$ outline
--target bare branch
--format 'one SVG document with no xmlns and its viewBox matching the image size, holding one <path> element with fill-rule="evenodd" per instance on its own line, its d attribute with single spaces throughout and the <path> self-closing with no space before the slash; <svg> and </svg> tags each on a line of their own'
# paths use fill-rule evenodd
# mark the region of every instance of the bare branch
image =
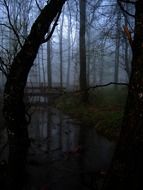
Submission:
<svg viewBox="0 0 143 190">
<path fill-rule="evenodd" d="M 42 9 L 39 4 L 37 0 L 35 0 L 37 6 L 41 13 Z"/>
<path fill-rule="evenodd" d="M 11 30 L 12 30 L 12 28 L 6 24 L 4 23 L 0 23 L 0 26 L 2 26 L 6 27 Z"/>
<path fill-rule="evenodd" d="M 6 1 L 7 0 L 4 0 L 4 3 L 7 13 L 9 23 L 17 39 L 20 46 L 21 47 L 22 47 L 22 43 L 21 43 L 19 35 L 16 30 L 11 21 L 11 18 L 8 5 Z"/>
<path fill-rule="evenodd" d="M 88 91 L 91 89 L 99 88 L 100 87 L 104 87 L 112 85 L 119 85 L 128 86 L 128 83 L 119 83 L 115 82 L 111 82 L 106 84 L 100 85 L 98 85 L 92 86 L 86 89 Z"/>
<path fill-rule="evenodd" d="M 103 84 L 99 85 L 97 85 L 89 87 L 84 90 L 76 90 L 72 92 L 75 93 L 81 93 L 79 92 L 83 93 L 84 91 L 88 91 L 92 89 L 100 88 L 101 86 L 101 88 L 104 87 L 112 85 L 116 85 L 121 86 L 119 85 L 123 86 L 127 86 L 128 88 L 129 84 L 128 83 L 124 83 L 120 82 L 122 83 L 110 82 L 106 84 L 101 85 Z"/>
<path fill-rule="evenodd" d="M 124 13 L 130 16 L 135 18 L 135 15 L 132 14 L 125 10 L 121 2 L 121 0 L 117 0 L 118 3 L 120 8 L 123 12 Z"/>
</svg>

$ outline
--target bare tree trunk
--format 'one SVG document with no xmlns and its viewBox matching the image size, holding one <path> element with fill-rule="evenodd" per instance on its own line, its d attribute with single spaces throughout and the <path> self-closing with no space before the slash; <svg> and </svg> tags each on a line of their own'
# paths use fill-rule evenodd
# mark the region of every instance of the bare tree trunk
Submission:
<svg viewBox="0 0 143 190">
<path fill-rule="evenodd" d="M 26 40 L 22 48 L 14 59 L 6 82 L 4 93 L 4 103 L 3 112 L 7 129 L 8 129 L 9 149 L 9 161 L 8 174 L 9 180 L 7 184 L 7 189 L 10 190 L 12 189 L 19 190 L 21 189 L 22 177 L 22 173 L 26 157 L 27 148 L 29 144 L 28 140 L 28 136 L 27 127 L 28 124 L 26 116 L 25 106 L 23 100 L 24 94 L 24 90 L 27 80 L 28 75 L 31 68 L 35 59 L 39 48 L 43 41 L 45 36 L 49 29 L 51 23 L 57 15 L 61 10 L 65 0 L 58 1 L 56 0 L 51 0 L 43 9 L 31 28 L 31 31 Z"/>
<path fill-rule="evenodd" d="M 50 39 L 47 43 L 47 68 L 48 72 L 47 70 L 48 78 L 48 87 L 51 88 L 52 86 L 52 74 L 51 61 L 51 52 L 52 46 L 51 41 Z"/>
<path fill-rule="evenodd" d="M 129 79 L 130 77 L 130 73 L 131 75 L 130 71 L 129 60 L 129 45 L 127 40 L 125 40 L 125 64 L 126 70 L 128 77 Z"/>
<path fill-rule="evenodd" d="M 87 37 L 88 41 L 87 46 L 87 84 L 89 87 L 90 83 L 90 69 L 91 59 L 90 48 L 91 48 L 90 45 L 91 47 L 90 42 L 91 41 L 90 37 L 91 33 L 90 35 L 90 29 L 87 29 Z"/>
<path fill-rule="evenodd" d="M 86 0 L 80 0 L 80 23 L 79 40 L 79 44 L 80 48 L 79 46 L 80 51 L 79 49 L 80 55 L 80 90 L 83 91 L 82 100 L 83 101 L 87 101 L 87 92 L 85 90 L 87 87 L 86 66 L 86 42 L 85 38 L 86 24 Z"/>
<path fill-rule="evenodd" d="M 138 190 L 143 189 L 143 183 L 142 179 L 143 165 L 142 160 L 143 162 L 143 11 L 142 7 L 143 7 L 143 0 L 139 0 L 135 2 L 135 10 L 136 8 L 135 17 L 135 28 L 134 39 L 132 45 L 133 54 L 132 65 L 132 71 L 129 86 L 127 101 L 124 117 L 122 128 L 118 145 L 116 149 L 112 164 L 106 181 L 103 190 L 109 190 L 113 189 L 120 190 L 131 189 Z"/>
<path fill-rule="evenodd" d="M 125 67 L 128 76 L 128 80 L 130 77 L 131 72 L 130 74 L 131 71 L 130 70 L 129 55 L 129 43 L 126 38 L 125 43 L 125 65 L 126 69 Z M 126 14 L 125 19 L 125 25 L 127 28 L 128 23 L 127 19 L 128 21 L 128 17 Z M 128 4 L 126 4 L 126 9 L 128 12 Z"/>
<path fill-rule="evenodd" d="M 95 47 L 94 46 L 93 54 L 94 56 L 93 57 L 92 70 L 92 85 L 96 85 L 96 58 L 97 60 L 96 55 Z"/>
<path fill-rule="evenodd" d="M 119 61 L 120 57 L 120 31 L 121 17 L 120 9 L 119 8 L 117 4 L 117 11 L 116 26 L 116 44 L 115 59 L 115 65 L 114 78 L 114 82 L 117 83 L 118 83 L 119 75 L 119 63 L 120 59 Z"/>
<path fill-rule="evenodd" d="M 45 74 L 47 73 L 45 73 L 44 60 L 44 49 L 42 45 L 40 49 L 41 49 L 40 55 L 41 53 L 41 59 L 42 73 L 43 77 L 42 79 L 43 85 L 43 89 L 45 87 L 46 81 Z"/>
<path fill-rule="evenodd" d="M 99 75 L 99 83 L 102 84 L 103 84 L 103 80 L 104 70 L 104 51 L 102 50 L 103 51 L 100 58 L 101 62 L 100 61 L 100 65 L 99 68 L 100 66 Z"/>
<path fill-rule="evenodd" d="M 70 74 L 71 60 L 71 34 L 70 36 L 71 32 L 71 16 L 69 16 L 68 21 L 68 61 L 67 76 L 67 87 L 69 87 L 70 81 Z"/>
<path fill-rule="evenodd" d="M 62 17 L 60 29 L 59 43 L 59 47 L 60 59 L 60 86 L 62 90 L 63 84 L 63 29 L 64 17 L 64 13 L 62 13 Z"/>
</svg>

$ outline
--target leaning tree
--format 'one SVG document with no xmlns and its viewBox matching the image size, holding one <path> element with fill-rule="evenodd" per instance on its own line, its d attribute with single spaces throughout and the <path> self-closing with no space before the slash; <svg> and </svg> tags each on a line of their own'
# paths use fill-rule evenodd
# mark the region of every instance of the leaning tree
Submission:
<svg viewBox="0 0 143 190">
<path fill-rule="evenodd" d="M 31 30 L 23 45 L 22 44 L 21 49 L 14 58 L 9 72 L 7 76 L 7 80 L 5 86 L 4 93 L 4 97 L 3 114 L 5 119 L 5 123 L 8 131 L 9 151 L 8 170 L 8 181 L 6 189 L 13 189 L 20 190 L 21 188 L 20 184 L 20 180 L 22 180 L 22 174 L 23 168 L 25 161 L 25 157 L 28 145 L 28 134 L 27 129 L 28 123 L 25 110 L 25 105 L 23 100 L 24 96 L 24 91 L 26 84 L 28 75 L 31 68 L 36 57 L 39 48 L 41 44 L 49 40 L 53 32 L 56 25 L 61 12 L 63 6 L 66 0 L 49 0 L 46 6 L 42 9 L 40 14 L 35 21 L 31 28 Z M 50 27 L 52 29 L 49 31 Z"/>
</svg>

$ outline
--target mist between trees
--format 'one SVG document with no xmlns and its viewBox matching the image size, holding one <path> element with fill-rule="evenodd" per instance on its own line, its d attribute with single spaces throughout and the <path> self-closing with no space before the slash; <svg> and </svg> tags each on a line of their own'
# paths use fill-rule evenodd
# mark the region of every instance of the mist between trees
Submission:
<svg viewBox="0 0 143 190">
<path fill-rule="evenodd" d="M 110 82 L 127 82 L 130 74 L 131 66 L 130 62 L 132 55 L 130 47 L 125 33 L 122 26 L 128 26 L 130 32 L 134 26 L 134 23 L 128 15 L 124 15 L 115 1 L 98 0 L 94 1 L 87 1 L 84 14 L 83 5 L 79 6 L 79 1 L 73 0 L 75 1 L 69 1 L 64 7 L 54 32 L 50 40 L 41 45 L 29 75 L 27 85 L 51 86 L 62 86 L 71 89 L 79 89 L 82 81 L 84 82 L 83 86 L 93 86 L 97 84 L 104 84 Z M 5 75 L 9 72 L 10 66 L 15 56 L 19 51 L 25 40 L 35 19 L 45 4 L 45 1 L 26 0 L 22 1 L 21 0 L 15 1 L 16 0 L 7 1 L 1 0 L 0 3 L 1 8 L 0 11 L 0 32 L 1 30 L 0 39 L 1 42 L 0 47 L 0 53 L 1 71 L 0 75 L 1 79 L 1 88 L 2 90 L 5 82 Z M 127 9 L 132 10 L 132 6 L 128 5 Z M 82 35 L 81 33 L 84 29 L 85 26 L 85 31 Z M 80 55 L 84 55 L 83 59 Z M 79 74 L 83 71 L 84 74 Z M 80 75 L 83 76 L 80 80 Z"/>
<path fill-rule="evenodd" d="M 126 84 L 129 80 L 127 100 L 119 140 L 107 178 L 104 184 L 103 190 L 114 189 L 118 190 L 125 189 L 142 189 L 143 153 L 143 90 L 143 69 L 142 65 L 143 61 L 143 0 L 132 1 L 128 0 L 108 1 L 101 0 L 93 1 L 87 1 L 81 0 L 79 1 L 51 0 L 47 2 L 38 0 L 12 1 L 0 0 L 0 17 L 1 42 L 0 46 L 1 80 L 1 91 L 4 86 L 4 104 L 3 113 L 8 131 L 8 136 L 10 151 L 8 167 L 8 177 L 11 178 L 9 185 L 11 188 L 11 181 L 15 189 L 19 190 L 16 181 L 19 177 L 19 171 L 24 170 L 22 165 L 25 161 L 28 144 L 28 138 L 27 127 L 30 121 L 27 118 L 25 105 L 23 101 L 24 93 L 24 89 L 26 85 L 51 87 L 53 86 L 75 90 L 79 90 L 84 93 L 89 87 L 118 83 Z M 81 100 L 86 100 L 88 94 L 84 94 Z M 31 68 L 29 78 L 28 75 Z M 6 79 L 6 85 L 4 85 Z"/>
</svg>

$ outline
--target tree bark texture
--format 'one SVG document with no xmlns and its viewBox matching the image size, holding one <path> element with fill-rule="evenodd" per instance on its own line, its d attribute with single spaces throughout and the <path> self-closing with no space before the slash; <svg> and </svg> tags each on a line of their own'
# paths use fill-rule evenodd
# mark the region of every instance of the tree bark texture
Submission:
<svg viewBox="0 0 143 190">
<path fill-rule="evenodd" d="M 48 33 L 50 25 L 54 19 L 61 10 L 65 0 L 52 0 L 48 1 L 47 5 L 42 9 L 40 14 L 34 23 L 28 36 L 23 46 L 17 55 L 14 59 L 5 85 L 4 96 L 4 103 L 3 112 L 8 133 L 9 145 L 9 152 L 8 175 L 9 179 L 10 177 L 9 184 L 7 189 L 13 189 L 20 190 L 20 186 L 18 185 L 20 176 L 20 171 L 21 173 L 23 165 L 25 162 L 25 156 L 27 151 L 28 143 L 28 136 L 27 127 L 28 123 L 26 118 L 25 107 L 23 100 L 24 94 L 24 89 L 26 84 L 29 71 L 33 64 L 33 62 L 36 57 L 38 50 L 40 46 L 43 42 L 46 34 Z"/>
<path fill-rule="evenodd" d="M 86 78 L 86 47 L 85 36 L 86 22 L 85 24 L 86 20 L 86 0 L 80 0 L 80 28 L 79 39 L 80 37 L 79 41 L 80 45 L 79 43 L 80 48 L 79 46 L 80 60 L 80 90 L 85 90 L 86 88 L 87 83 Z"/>
<path fill-rule="evenodd" d="M 143 171 L 143 7 L 143 0 L 138 0 L 135 4 L 135 27 L 134 38 L 132 46 L 133 53 L 132 66 L 132 71 L 130 79 L 128 94 L 123 123 L 119 140 L 110 170 L 104 185 L 103 190 L 115 189 L 118 190 L 131 189 L 138 190 L 143 189 L 142 173 Z"/>
<path fill-rule="evenodd" d="M 59 46 L 60 60 L 60 86 L 62 90 L 63 86 L 63 31 L 64 17 L 64 11 L 62 14 L 62 18 L 60 27 L 59 42 Z"/>
<path fill-rule="evenodd" d="M 48 88 L 51 88 L 52 86 L 52 69 L 51 64 L 52 60 L 51 62 L 52 50 L 52 42 L 50 39 L 47 43 L 47 74 L 48 84 Z"/>
</svg>

